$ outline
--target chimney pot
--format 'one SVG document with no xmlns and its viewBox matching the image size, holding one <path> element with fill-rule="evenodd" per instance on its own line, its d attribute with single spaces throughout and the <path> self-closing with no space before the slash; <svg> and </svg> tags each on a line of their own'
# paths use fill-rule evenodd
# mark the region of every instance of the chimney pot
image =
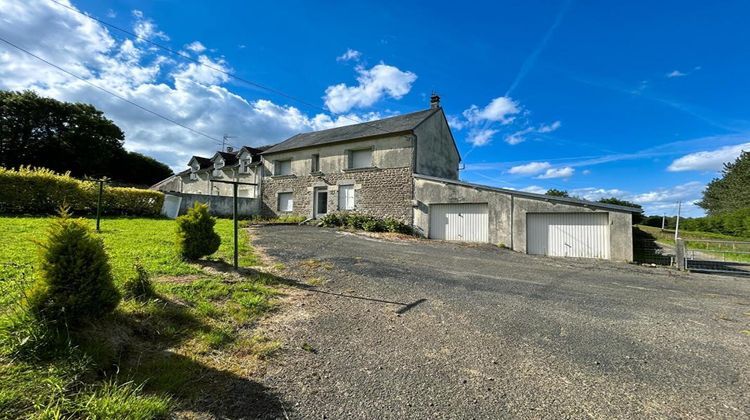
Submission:
<svg viewBox="0 0 750 420">
<path fill-rule="evenodd" d="M 433 92 L 430 98 L 430 106 L 432 109 L 439 108 L 440 108 L 440 96 Z"/>
</svg>

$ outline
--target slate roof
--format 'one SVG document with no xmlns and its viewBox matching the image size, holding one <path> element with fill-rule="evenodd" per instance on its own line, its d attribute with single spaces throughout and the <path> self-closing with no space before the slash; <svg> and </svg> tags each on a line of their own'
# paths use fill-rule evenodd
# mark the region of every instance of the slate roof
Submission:
<svg viewBox="0 0 750 420">
<path fill-rule="evenodd" d="M 213 163 L 210 158 L 207 158 L 199 156 L 193 156 L 191 159 L 191 162 L 194 158 L 199 164 L 200 169 L 204 169 L 209 167 L 213 165 Z"/>
<path fill-rule="evenodd" d="M 215 154 L 221 155 L 224 161 L 226 166 L 230 166 L 234 165 L 238 163 L 238 160 L 237 153 L 233 152 L 227 152 L 219 151 Z"/>
<path fill-rule="evenodd" d="M 298 134 L 266 150 L 263 154 L 266 154 L 344 141 L 388 134 L 411 131 L 427 118 L 439 111 L 439 107 L 369 122 L 311 132 Z"/>
<path fill-rule="evenodd" d="M 509 195 L 515 195 L 521 197 L 525 197 L 569 204 L 586 206 L 633 213 L 643 213 L 642 209 L 634 207 L 625 206 L 596 202 L 569 197 L 550 196 L 545 194 L 532 193 L 518 190 L 514 190 L 471 183 L 450 179 L 442 178 L 419 174 L 414 173 L 414 177 L 443 183 L 463 186 L 472 188 L 505 193 Z"/>
</svg>

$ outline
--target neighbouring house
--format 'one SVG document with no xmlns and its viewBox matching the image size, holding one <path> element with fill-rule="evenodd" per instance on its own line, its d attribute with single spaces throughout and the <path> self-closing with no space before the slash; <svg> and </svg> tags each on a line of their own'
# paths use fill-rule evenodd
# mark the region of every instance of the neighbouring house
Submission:
<svg viewBox="0 0 750 420">
<path fill-rule="evenodd" d="M 253 147 L 245 146 L 236 151 L 229 147 L 226 151 L 218 151 L 210 158 L 198 156 L 193 156 L 188 163 L 189 168 L 170 177 L 150 187 L 166 192 L 214 196 L 233 196 L 232 185 L 214 181 L 237 181 L 259 185 L 238 185 L 238 197 L 255 198 L 260 196 L 259 192 L 261 153 L 269 147 Z"/>
<path fill-rule="evenodd" d="M 632 261 L 632 215 L 640 209 L 592 202 L 570 198 L 557 197 L 467 183 L 459 180 L 460 156 L 438 96 L 432 95 L 430 109 L 379 120 L 296 135 L 264 150 L 246 148 L 259 189 L 259 213 L 265 216 L 300 215 L 314 219 L 335 211 L 355 211 L 381 217 L 392 217 L 410 225 L 422 236 L 442 240 L 491 243 L 531 254 L 609 259 Z M 226 165 L 238 166 L 230 156 L 218 152 L 210 161 L 195 157 L 190 163 L 188 174 L 200 192 L 207 195 L 214 176 L 237 176 L 240 172 L 227 172 Z M 181 173 L 180 189 L 192 188 Z M 226 195 L 225 191 L 218 188 L 214 194 Z M 241 152 L 234 155 L 238 161 L 242 160 Z"/>
</svg>

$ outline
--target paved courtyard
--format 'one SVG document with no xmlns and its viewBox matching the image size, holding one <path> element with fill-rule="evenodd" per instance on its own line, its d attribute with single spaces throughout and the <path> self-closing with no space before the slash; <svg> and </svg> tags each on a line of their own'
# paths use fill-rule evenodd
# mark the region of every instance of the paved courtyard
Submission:
<svg viewBox="0 0 750 420">
<path fill-rule="evenodd" d="M 271 362 L 262 383 L 277 391 L 290 418 L 459 418 L 706 417 L 741 418 L 750 416 L 750 279 L 682 273 L 603 261 L 552 259 L 525 255 L 489 246 L 472 246 L 426 241 L 382 240 L 323 228 L 269 225 L 252 230 L 255 245 L 285 269 L 285 277 L 314 286 L 292 294 L 290 304 L 268 328 L 284 342 L 281 354 Z"/>
</svg>

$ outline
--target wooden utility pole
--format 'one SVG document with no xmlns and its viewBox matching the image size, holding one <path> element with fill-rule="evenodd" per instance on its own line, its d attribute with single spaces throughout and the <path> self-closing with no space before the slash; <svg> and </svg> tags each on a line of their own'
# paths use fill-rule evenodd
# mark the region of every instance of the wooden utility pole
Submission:
<svg viewBox="0 0 750 420">
<path fill-rule="evenodd" d="M 233 240 L 234 244 L 233 261 L 233 265 L 236 271 L 238 268 L 238 199 L 238 185 L 246 185 L 257 186 L 257 183 L 250 183 L 235 181 L 215 180 L 212 182 L 231 184 L 233 187 Z"/>
</svg>

